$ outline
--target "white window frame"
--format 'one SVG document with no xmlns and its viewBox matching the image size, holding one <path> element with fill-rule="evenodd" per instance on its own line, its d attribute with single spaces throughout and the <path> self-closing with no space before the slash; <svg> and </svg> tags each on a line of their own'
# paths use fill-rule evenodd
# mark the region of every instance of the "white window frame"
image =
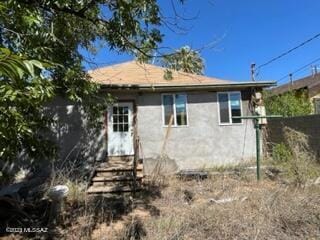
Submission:
<svg viewBox="0 0 320 240">
<path fill-rule="evenodd" d="M 219 125 L 224 126 L 237 125 L 241 125 L 243 124 L 243 120 L 241 118 L 241 123 L 232 123 L 231 105 L 230 96 L 232 93 L 236 93 L 240 94 L 240 106 L 241 116 L 243 116 L 242 101 L 242 96 L 241 91 L 228 91 L 224 92 L 217 92 L 217 96 L 218 116 Z M 228 123 L 226 122 L 221 123 L 220 114 L 220 108 L 219 95 L 222 94 L 228 94 L 228 99 L 229 117 L 229 121 Z"/>
<path fill-rule="evenodd" d="M 173 112 L 174 116 L 173 123 L 171 126 L 172 127 L 178 127 L 176 128 L 184 127 L 188 127 L 189 125 L 188 107 L 188 95 L 185 93 L 162 93 L 161 95 L 162 113 L 162 121 L 163 127 L 167 127 L 170 125 L 166 125 L 165 122 L 165 118 L 164 103 L 163 98 L 164 100 L 164 96 L 169 95 L 173 96 Z M 176 116 L 176 95 L 185 95 L 186 99 L 186 114 L 187 124 L 185 125 L 177 125 Z"/>
</svg>

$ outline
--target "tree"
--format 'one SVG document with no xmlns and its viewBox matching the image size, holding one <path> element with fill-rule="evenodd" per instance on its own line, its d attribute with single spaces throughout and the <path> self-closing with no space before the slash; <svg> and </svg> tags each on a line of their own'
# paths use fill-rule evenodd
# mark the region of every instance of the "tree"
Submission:
<svg viewBox="0 0 320 240">
<path fill-rule="evenodd" d="M 192 50 L 189 46 L 185 46 L 166 56 L 162 59 L 162 65 L 167 68 L 188 73 L 200 74 L 201 75 L 203 74 L 204 66 L 204 62 L 200 55 L 198 51 Z"/>
<path fill-rule="evenodd" d="M 0 51 L 0 128 L 0 158 L 6 160 L 14 159 L 19 151 L 23 148 L 29 153 L 30 157 L 34 157 L 36 153 L 38 158 L 47 155 L 52 155 L 53 148 L 49 148 L 46 140 L 36 133 L 42 129 L 50 122 L 39 110 L 42 106 L 44 102 L 51 98 L 53 94 L 53 86 L 51 82 L 47 81 L 41 76 L 40 71 L 50 64 L 44 63 L 37 60 L 30 60 L 26 59 L 22 56 L 15 55 L 9 49 L 1 48 Z M 25 76 L 26 80 L 22 81 Z"/>
<path fill-rule="evenodd" d="M 151 57 L 147 54 L 152 48 L 156 50 L 163 37 L 159 30 L 161 20 L 156 0 L 115 1 L 103 0 L 82 0 L 78 1 L 68 0 L 9 0 L 0 3 L 0 46 L 2 50 L 0 57 L 1 67 L 0 74 L 0 142 L 1 161 L 14 161 L 17 154 L 24 150 L 31 158 L 38 159 L 45 155 L 50 158 L 49 151 L 44 151 L 44 146 L 48 145 L 41 137 L 40 132 L 50 125 L 50 119 L 45 118 L 43 112 L 45 103 L 58 94 L 64 95 L 71 100 L 82 104 L 85 112 L 95 120 L 110 99 L 101 98 L 98 94 L 99 86 L 89 81 L 89 76 L 84 70 L 82 64 L 84 58 L 79 51 L 80 47 L 94 52 L 96 40 L 101 41 L 111 49 L 136 55 L 141 54 L 146 57 Z M 12 64 L 7 63 L 14 59 Z"/>
<path fill-rule="evenodd" d="M 289 91 L 291 92 L 287 92 L 280 95 L 274 95 L 270 92 L 264 92 L 264 99 L 266 110 L 268 114 L 281 115 L 285 117 L 289 117 L 305 115 L 309 115 L 312 111 L 312 106 L 310 101 L 305 91 L 299 94 L 298 93 L 294 91 Z"/>
</svg>

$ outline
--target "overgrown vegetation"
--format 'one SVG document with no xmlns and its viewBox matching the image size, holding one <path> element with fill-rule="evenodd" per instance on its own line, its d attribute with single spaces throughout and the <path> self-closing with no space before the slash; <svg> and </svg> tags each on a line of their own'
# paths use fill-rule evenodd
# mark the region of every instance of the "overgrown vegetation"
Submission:
<svg viewBox="0 0 320 240">
<path fill-rule="evenodd" d="M 304 188 L 297 188 L 293 185 L 286 185 L 266 179 L 259 183 L 255 182 L 255 177 L 253 173 L 248 180 L 243 180 L 235 175 L 225 176 L 221 175 L 200 181 L 196 180 L 184 181 L 174 177 L 166 178 L 166 185 L 161 188 L 161 195 L 156 196 L 148 205 L 138 204 L 140 199 L 134 207 L 120 218 L 113 219 L 110 223 L 98 224 L 92 232 L 91 238 L 97 240 L 106 236 L 110 239 L 211 239 L 311 239 L 317 239 L 320 235 L 319 225 L 320 221 L 320 212 L 319 201 L 320 185 L 315 185 Z"/>
<path fill-rule="evenodd" d="M 297 185 L 301 186 L 305 184 L 309 180 L 314 178 L 318 176 L 320 171 L 320 166 L 316 159 L 315 155 L 310 148 L 308 142 L 308 137 L 302 133 L 287 127 L 283 128 L 285 142 L 280 144 L 276 144 L 273 148 L 272 156 L 274 161 L 274 165 L 279 167 L 284 170 L 287 178 L 292 181 Z"/>
<path fill-rule="evenodd" d="M 188 180 L 174 176 L 169 177 L 158 174 L 144 180 L 144 190 L 133 198 L 128 195 L 118 196 L 89 196 L 85 194 L 84 181 L 85 177 L 69 166 L 62 169 L 55 169 L 51 184 L 54 185 L 67 182 L 70 192 L 66 200 L 64 212 L 57 225 L 51 225 L 50 233 L 40 234 L 23 234 L 23 238 L 34 238 L 41 235 L 56 239 L 102 239 L 106 236 L 110 239 L 235 239 L 314 239 L 320 238 L 320 175 L 319 166 L 308 149 L 308 142 L 306 136 L 286 127 L 285 132 L 287 141 L 280 145 L 276 145 L 273 153 L 274 167 L 262 169 L 263 176 L 260 182 L 256 181 L 255 171 L 244 168 L 238 172 L 233 168 L 222 169 L 219 174 L 215 171 L 206 179 L 200 179 Z M 31 215 L 34 226 L 40 226 L 49 222 L 51 202 L 47 200 L 39 199 L 32 206 L 27 202 L 19 209 Z M 270 170 L 279 177 L 274 178 L 269 175 Z M 11 221 L 15 220 L 13 213 Z M 20 217 L 21 222 L 26 221 Z"/>
<path fill-rule="evenodd" d="M 190 182 L 182 182 L 172 179 L 168 186 L 163 192 L 162 198 L 155 201 L 154 204 L 161 212 L 160 216 L 156 217 L 152 217 L 144 221 L 144 226 L 147 233 L 146 239 L 295 239 L 318 238 L 320 233 L 318 228 L 320 211 L 318 193 L 319 195 L 319 187 L 301 190 L 283 187 L 277 184 L 268 181 L 264 181 L 259 184 L 253 182 L 239 181 L 239 179 L 226 177 L 212 179 L 201 182 L 192 181 Z M 186 189 L 194 194 L 192 201 L 186 201 L 185 196 Z M 215 203 L 210 199 L 226 199 L 226 203 Z"/>
<path fill-rule="evenodd" d="M 312 105 L 305 91 L 299 92 L 291 91 L 284 93 L 280 95 L 275 95 L 270 91 L 264 91 L 264 101 L 267 113 L 267 114 L 272 115 L 281 115 L 284 117 L 291 117 L 304 115 L 308 115 L 312 113 Z"/>
</svg>

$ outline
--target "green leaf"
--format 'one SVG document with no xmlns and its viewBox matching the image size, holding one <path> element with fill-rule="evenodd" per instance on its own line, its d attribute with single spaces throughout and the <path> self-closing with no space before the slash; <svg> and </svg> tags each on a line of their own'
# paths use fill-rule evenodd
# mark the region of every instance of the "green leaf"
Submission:
<svg viewBox="0 0 320 240">
<path fill-rule="evenodd" d="M 40 61 L 36 60 L 30 60 L 29 62 L 35 66 L 40 69 L 44 69 L 44 67 L 42 63 Z"/>
<path fill-rule="evenodd" d="M 27 60 L 24 60 L 23 62 L 28 71 L 29 74 L 33 77 L 35 76 L 34 67 L 34 66 L 31 61 Z"/>
</svg>

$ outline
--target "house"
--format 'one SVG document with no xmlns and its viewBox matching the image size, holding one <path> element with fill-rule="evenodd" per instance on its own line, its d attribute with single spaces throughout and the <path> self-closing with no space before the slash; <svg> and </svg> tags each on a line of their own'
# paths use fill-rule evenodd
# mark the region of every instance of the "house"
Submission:
<svg viewBox="0 0 320 240">
<path fill-rule="evenodd" d="M 209 77 L 173 71 L 173 80 L 165 80 L 164 75 L 164 68 L 148 64 L 140 64 L 133 61 L 123 63 L 96 69 L 89 72 L 94 82 L 101 84 L 102 94 L 111 93 L 116 99 L 115 104 L 106 110 L 105 129 L 99 136 L 105 136 L 103 147 L 102 162 L 107 158 L 123 158 L 134 155 L 135 151 L 139 151 L 140 158 L 143 158 L 144 172 L 151 173 L 160 161 L 161 166 L 167 173 L 181 170 L 211 168 L 218 166 L 237 163 L 255 158 L 255 132 L 252 120 L 235 119 L 231 117 L 251 115 L 250 100 L 253 93 L 274 85 L 274 82 L 235 82 Z M 135 139 L 139 140 L 137 149 Z"/>
<path fill-rule="evenodd" d="M 274 88 L 272 89 L 272 93 L 276 95 L 282 94 L 286 92 L 293 91 L 298 95 L 304 92 L 306 93 L 309 99 L 313 106 L 313 113 L 318 114 L 320 114 L 320 73 L 317 73 L 294 81 Z"/>
</svg>

